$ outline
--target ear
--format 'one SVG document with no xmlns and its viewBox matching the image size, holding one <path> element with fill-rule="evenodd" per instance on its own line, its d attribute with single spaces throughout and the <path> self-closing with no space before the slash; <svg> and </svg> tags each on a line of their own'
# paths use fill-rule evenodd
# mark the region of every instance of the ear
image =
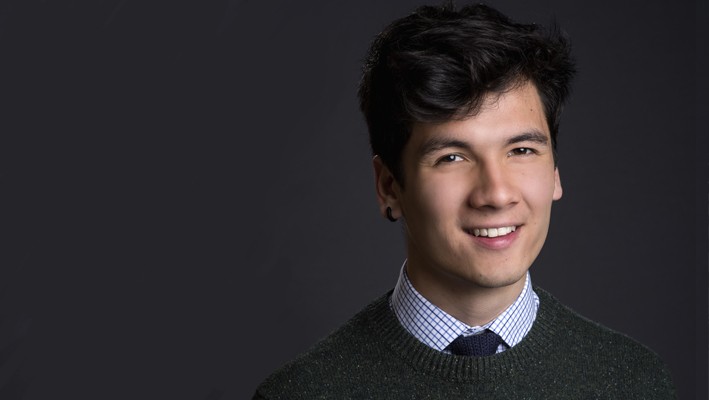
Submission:
<svg viewBox="0 0 709 400">
<path fill-rule="evenodd" d="M 563 192 L 560 180 L 560 177 L 559 172 L 557 167 L 555 167 L 554 174 L 554 185 L 553 200 L 559 200 L 562 196 Z"/>
<path fill-rule="evenodd" d="M 380 156 L 373 157 L 373 166 L 375 174 L 375 181 L 377 198 L 379 205 L 381 215 L 386 217 L 386 208 L 391 207 L 392 218 L 399 219 L 402 215 L 399 201 L 401 189 L 389 168 L 383 162 Z"/>
</svg>

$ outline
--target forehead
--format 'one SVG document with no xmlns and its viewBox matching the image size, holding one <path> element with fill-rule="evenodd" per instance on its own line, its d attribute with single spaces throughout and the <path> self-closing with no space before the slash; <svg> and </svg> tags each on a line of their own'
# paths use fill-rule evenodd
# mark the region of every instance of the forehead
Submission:
<svg viewBox="0 0 709 400">
<path fill-rule="evenodd" d="M 421 147 L 432 141 L 440 139 L 450 139 L 469 143 L 471 147 L 480 147 L 489 145 L 509 143 L 510 139 L 521 135 L 532 134 L 550 139 L 550 133 L 541 99 L 535 86 L 528 81 L 502 93 L 491 93 L 485 96 L 481 105 L 475 114 L 441 123 L 414 123 L 411 136 L 406 148 L 418 153 Z"/>
</svg>

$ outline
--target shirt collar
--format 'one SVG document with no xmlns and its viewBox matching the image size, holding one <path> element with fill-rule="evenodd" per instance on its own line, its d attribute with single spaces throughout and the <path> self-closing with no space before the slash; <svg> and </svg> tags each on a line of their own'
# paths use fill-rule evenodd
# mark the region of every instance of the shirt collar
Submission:
<svg viewBox="0 0 709 400">
<path fill-rule="evenodd" d="M 531 279 L 528 271 L 522 291 L 513 304 L 492 321 L 482 326 L 470 326 L 456 319 L 424 298 L 412 285 L 407 275 L 405 262 L 390 300 L 390 304 L 398 319 L 407 331 L 423 343 L 437 350 L 442 351 L 454 340 L 461 335 L 470 335 L 488 329 L 499 335 L 508 347 L 512 347 L 519 343 L 529 331 L 536 317 L 539 304 L 539 300 L 531 285 Z"/>
</svg>

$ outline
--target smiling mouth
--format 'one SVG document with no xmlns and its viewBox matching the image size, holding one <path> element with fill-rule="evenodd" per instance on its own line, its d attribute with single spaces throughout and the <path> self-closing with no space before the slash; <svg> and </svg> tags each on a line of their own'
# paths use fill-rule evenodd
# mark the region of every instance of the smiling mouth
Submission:
<svg viewBox="0 0 709 400">
<path fill-rule="evenodd" d="M 505 226 L 507 227 L 489 228 L 476 228 L 468 232 L 477 237 L 486 237 L 493 238 L 508 235 L 516 230 L 516 226 Z"/>
</svg>

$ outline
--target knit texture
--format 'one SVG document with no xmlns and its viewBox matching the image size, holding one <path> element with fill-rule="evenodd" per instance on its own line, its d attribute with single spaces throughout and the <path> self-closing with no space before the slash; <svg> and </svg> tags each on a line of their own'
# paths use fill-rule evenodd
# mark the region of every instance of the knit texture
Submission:
<svg viewBox="0 0 709 400">
<path fill-rule="evenodd" d="M 339 329 L 301 356 L 274 373 L 257 390 L 254 399 L 568 399 L 674 399 L 675 395 L 669 372 L 656 354 L 628 337 L 586 319 L 560 304 L 554 297 L 535 286 L 540 302 L 539 312 L 532 328 L 520 343 L 507 351 L 486 357 L 469 357 L 446 354 L 430 348 L 413 337 L 402 327 L 388 304 L 388 294 L 373 302 Z"/>
</svg>

